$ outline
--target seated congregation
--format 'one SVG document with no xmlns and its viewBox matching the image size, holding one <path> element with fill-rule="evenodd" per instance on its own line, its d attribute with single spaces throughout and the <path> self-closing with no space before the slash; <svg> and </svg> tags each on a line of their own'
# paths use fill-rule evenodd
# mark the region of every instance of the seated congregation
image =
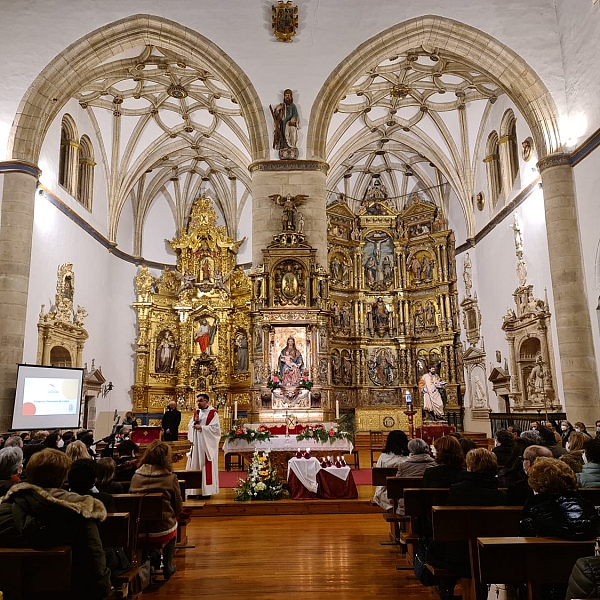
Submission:
<svg viewBox="0 0 600 600">
<path fill-rule="evenodd" d="M 178 523 L 183 507 L 180 483 L 172 468 L 171 447 L 160 440 L 149 445 L 141 460 L 136 459 L 137 445 L 127 440 L 121 441 L 116 449 L 118 456 L 95 457 L 87 432 L 79 432 L 78 437 L 67 435 L 68 443 L 56 444 L 63 439 L 60 431 L 30 442 L 27 435 L 8 437 L 0 451 L 0 555 L 4 565 L 16 565 L 0 575 L 0 589 L 5 590 L 6 597 L 34 597 L 102 600 L 106 598 L 131 597 L 140 592 L 153 574 L 163 576 L 155 582 L 168 581 L 177 570 L 174 559 Z M 24 570 L 18 561 L 43 561 L 47 566 L 42 563 L 38 574 L 35 569 Z M 55 582 L 57 569 L 65 577 L 58 577 Z M 124 495 L 124 486 L 130 491 Z"/>
<path fill-rule="evenodd" d="M 408 563 L 399 569 L 413 568 L 416 577 L 426 586 L 437 586 L 441 598 L 452 598 L 459 593 L 465 598 L 481 600 L 488 597 L 488 584 L 502 584 L 508 591 L 508 598 L 541 598 L 545 600 L 600 597 L 600 558 L 593 557 L 596 538 L 600 535 L 600 517 L 596 508 L 600 503 L 600 435 L 593 439 L 582 424 L 533 423 L 529 431 L 496 431 L 493 449 L 477 448 L 473 442 L 456 432 L 436 440 L 431 449 L 421 440 L 409 440 L 402 431 L 391 431 L 373 474 L 374 482 L 386 468 L 396 469 L 396 474 L 377 487 L 372 501 L 385 509 L 384 518 L 392 525 L 390 534 Z"/>
</svg>

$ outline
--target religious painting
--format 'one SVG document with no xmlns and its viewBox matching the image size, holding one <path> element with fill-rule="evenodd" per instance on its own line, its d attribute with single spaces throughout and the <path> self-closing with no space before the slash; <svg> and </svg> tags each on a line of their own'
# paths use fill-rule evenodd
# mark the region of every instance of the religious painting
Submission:
<svg viewBox="0 0 600 600">
<path fill-rule="evenodd" d="M 157 341 L 155 353 L 155 373 L 173 373 L 175 370 L 175 365 L 177 349 L 174 335 L 171 330 L 165 329 L 160 332 L 157 337 Z"/>
<path fill-rule="evenodd" d="M 407 270 L 409 274 L 411 284 L 418 285 L 431 282 L 433 278 L 434 272 L 435 261 L 432 255 L 428 252 L 416 252 L 407 259 Z"/>
<path fill-rule="evenodd" d="M 211 317 L 201 317 L 196 324 L 194 331 L 194 339 L 196 343 L 196 349 L 199 354 L 205 354 L 209 357 L 212 353 L 212 347 L 214 343 L 217 331 L 217 324 L 215 319 Z"/>
<path fill-rule="evenodd" d="M 398 371 L 393 351 L 391 348 L 385 347 L 375 349 L 372 351 L 367 364 L 369 376 L 371 380 L 375 385 L 382 386 L 386 386 L 393 385 L 397 377 Z"/>
<path fill-rule="evenodd" d="M 366 286 L 372 289 L 386 289 L 392 285 L 394 281 L 394 247 L 391 237 L 387 233 L 380 231 L 372 231 L 365 237 L 364 256 L 364 278 Z"/>
<path fill-rule="evenodd" d="M 282 387 L 296 387 L 300 381 L 303 370 L 310 368 L 306 361 L 308 357 L 307 348 L 306 329 L 303 327 L 276 327 L 274 333 L 273 347 L 271 363 L 272 371 L 278 374 Z"/>
<path fill-rule="evenodd" d="M 350 284 L 351 262 L 342 252 L 331 253 L 329 268 L 332 285 L 340 287 L 346 287 Z"/>
<path fill-rule="evenodd" d="M 292 260 L 288 260 L 282 262 L 275 270 L 275 288 L 274 299 L 276 305 L 292 305 L 296 306 L 306 304 L 306 293 L 305 270 L 301 263 Z"/>
</svg>

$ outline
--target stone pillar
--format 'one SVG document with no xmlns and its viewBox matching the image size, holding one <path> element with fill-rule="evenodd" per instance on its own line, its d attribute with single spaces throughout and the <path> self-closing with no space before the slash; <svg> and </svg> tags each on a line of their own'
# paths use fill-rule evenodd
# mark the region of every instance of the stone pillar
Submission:
<svg viewBox="0 0 600 600">
<path fill-rule="evenodd" d="M 585 285 L 579 228 L 572 169 L 567 155 L 557 154 L 542 159 L 538 165 L 541 174 L 544 196 L 546 225 L 556 324 L 564 394 L 564 405 L 570 421 L 581 421 L 591 425 L 598 417 L 598 405 L 599 389 L 589 310 Z"/>
<path fill-rule="evenodd" d="M 250 169 L 252 177 L 253 222 L 252 229 L 252 258 L 254 267 L 263 262 L 262 250 L 272 242 L 272 236 L 282 232 L 281 218 L 282 208 L 268 197 L 274 194 L 295 196 L 300 194 L 309 196 L 298 209 L 304 216 L 305 222 L 304 231 L 307 243 L 317 249 L 317 263 L 328 269 L 327 262 L 326 181 L 327 165 L 321 161 L 297 161 L 269 161 L 251 164 Z"/>
<path fill-rule="evenodd" d="M 0 173 L 3 177 L 0 229 L 0 316 L 0 381 L 0 431 L 6 431 L 11 425 L 15 391 L 17 364 L 22 362 L 25 330 L 34 212 L 35 190 L 40 171 L 35 165 L 22 162 L 9 161 L 0 163 Z"/>
</svg>

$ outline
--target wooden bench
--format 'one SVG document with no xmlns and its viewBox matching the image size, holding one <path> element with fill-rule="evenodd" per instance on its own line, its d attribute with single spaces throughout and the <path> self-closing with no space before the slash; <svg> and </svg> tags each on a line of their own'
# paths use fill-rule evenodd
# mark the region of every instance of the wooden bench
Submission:
<svg viewBox="0 0 600 600">
<path fill-rule="evenodd" d="M 123 513 L 129 513 L 130 517 L 129 524 L 129 529 L 130 543 L 127 548 L 126 552 L 130 561 L 133 566 L 138 566 L 140 561 L 140 551 L 150 546 L 151 543 L 142 539 L 145 533 L 147 533 L 146 525 L 148 522 L 160 520 L 162 517 L 162 503 L 163 501 L 161 493 L 153 493 L 149 494 L 118 494 L 112 495 L 115 501 L 116 511 Z M 136 531 L 138 535 L 136 538 Z"/>
<path fill-rule="evenodd" d="M 408 554 L 411 559 L 414 555 L 414 551 L 412 545 L 416 544 L 421 536 L 431 537 L 431 519 L 432 507 L 436 505 L 442 506 L 447 504 L 449 492 L 449 488 L 406 488 L 403 494 L 404 499 L 405 515 L 411 519 L 406 531 L 401 533 L 400 538 L 402 543 L 407 545 L 409 550 Z"/>
<path fill-rule="evenodd" d="M 435 541 L 444 543 L 453 542 L 467 542 L 471 574 L 470 578 L 461 578 L 462 600 L 487 600 L 487 587 L 480 582 L 477 538 L 487 536 L 517 536 L 519 532 L 519 524 L 522 514 L 522 507 L 497 506 L 489 507 L 457 506 L 432 506 L 433 537 Z M 436 576 L 442 579 L 449 577 L 454 577 L 452 573 L 427 565 L 428 569 Z"/>
<path fill-rule="evenodd" d="M 178 470 L 173 472 L 177 477 L 178 481 L 179 480 L 185 481 L 185 489 L 200 489 L 202 486 L 202 470 Z"/>
<path fill-rule="evenodd" d="M 377 487 L 381 486 L 386 488 L 387 484 L 387 477 L 395 477 L 397 472 L 397 467 L 373 467 L 372 470 L 372 486 Z"/>
<path fill-rule="evenodd" d="M 478 553 L 479 577 L 481 584 L 494 583 L 527 584 L 528 600 L 541 600 L 542 586 L 547 585 L 566 585 L 575 562 L 582 557 L 593 556 L 595 541 L 570 541 L 554 538 L 492 537 L 479 537 L 477 547 Z"/>
<path fill-rule="evenodd" d="M 591 502 L 595 506 L 600 506 L 600 488 L 578 488 L 578 493 L 584 498 Z"/>
<path fill-rule="evenodd" d="M 406 523 L 410 522 L 410 517 L 403 515 L 398 515 L 397 511 L 401 498 L 403 500 L 404 490 L 410 488 L 417 488 L 422 486 L 422 477 L 394 477 L 386 477 L 387 495 L 393 506 L 392 511 L 388 513 L 384 513 L 384 520 L 390 524 L 390 536 L 393 543 L 400 543 L 400 523 Z"/>
<path fill-rule="evenodd" d="M 61 595 L 69 595 L 71 586 L 72 550 L 70 546 L 62 546 L 41 550 L 13 548 L 0 548 L 0 589 L 4 593 L 3 600 L 20 600 L 34 594 L 41 598 L 47 598 L 50 594 Z"/>
</svg>

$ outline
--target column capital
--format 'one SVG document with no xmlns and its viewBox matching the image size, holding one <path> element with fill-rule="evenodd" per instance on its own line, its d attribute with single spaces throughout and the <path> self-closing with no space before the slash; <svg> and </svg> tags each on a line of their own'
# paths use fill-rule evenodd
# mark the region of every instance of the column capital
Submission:
<svg viewBox="0 0 600 600">
<path fill-rule="evenodd" d="M 540 173 L 549 168 L 560 166 L 571 166 L 571 160 L 570 155 L 562 153 L 556 153 L 547 156 L 540 160 L 537 164 L 538 169 Z"/>
<path fill-rule="evenodd" d="M 28 174 L 38 179 L 41 175 L 42 171 L 38 166 L 32 163 L 26 161 L 10 160 L 5 161 L 0 161 L 0 174 L 15 172 Z"/>
</svg>

